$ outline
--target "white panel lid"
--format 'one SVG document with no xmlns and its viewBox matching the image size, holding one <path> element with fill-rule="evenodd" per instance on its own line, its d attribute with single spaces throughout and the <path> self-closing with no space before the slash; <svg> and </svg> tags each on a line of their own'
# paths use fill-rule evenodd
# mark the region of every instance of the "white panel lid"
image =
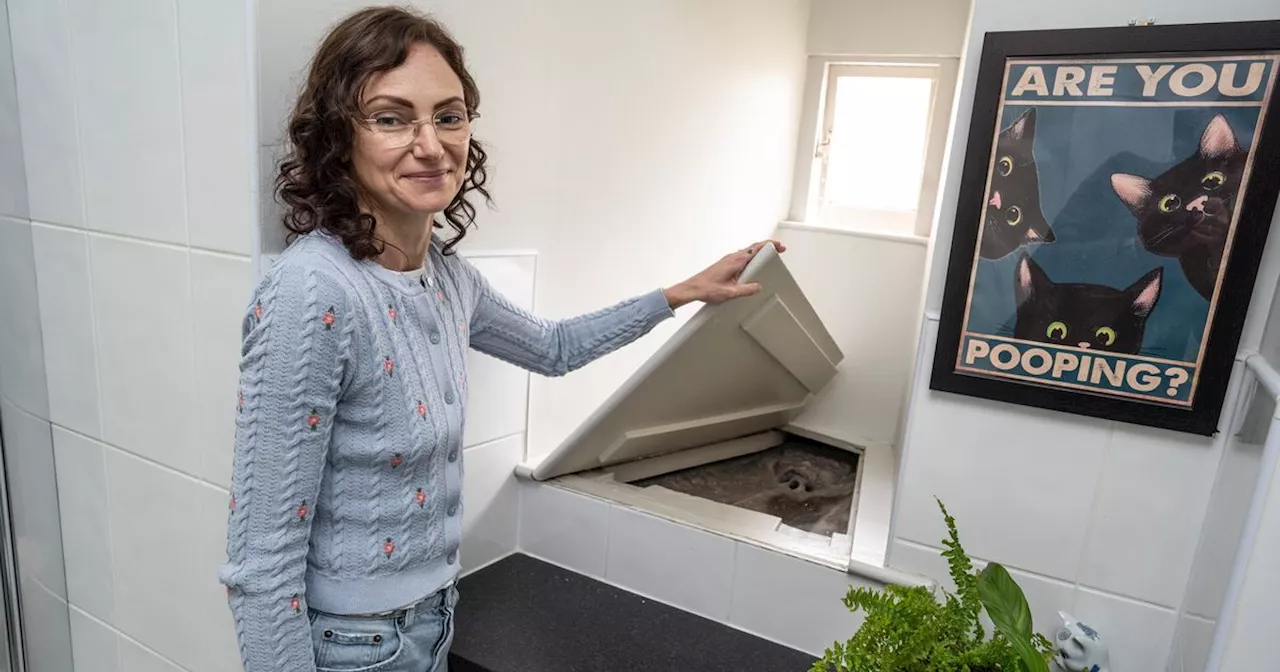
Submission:
<svg viewBox="0 0 1280 672">
<path fill-rule="evenodd" d="M 745 268 L 739 282 L 761 282 L 761 292 L 714 306 L 704 305 L 637 371 L 531 473 L 539 480 L 687 449 L 780 427 L 790 422 L 833 377 L 843 355 L 772 245 L 765 245 Z"/>
</svg>

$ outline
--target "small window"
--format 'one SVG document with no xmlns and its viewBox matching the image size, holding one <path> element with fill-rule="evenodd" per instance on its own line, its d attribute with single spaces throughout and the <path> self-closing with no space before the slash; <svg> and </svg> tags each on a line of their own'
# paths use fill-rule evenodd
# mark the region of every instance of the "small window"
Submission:
<svg viewBox="0 0 1280 672">
<path fill-rule="evenodd" d="M 821 130 L 816 152 L 814 206 L 819 224 L 843 228 L 913 236 L 928 236 L 939 172 L 949 99 L 943 66 L 936 64 L 830 64 L 827 72 Z"/>
</svg>

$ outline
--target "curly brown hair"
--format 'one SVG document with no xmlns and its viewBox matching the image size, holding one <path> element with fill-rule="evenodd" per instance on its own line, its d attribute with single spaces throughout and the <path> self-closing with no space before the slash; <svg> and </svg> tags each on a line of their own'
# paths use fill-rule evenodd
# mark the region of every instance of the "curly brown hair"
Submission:
<svg viewBox="0 0 1280 672">
<path fill-rule="evenodd" d="M 351 172 L 350 161 L 356 123 L 362 123 L 361 94 L 372 75 L 396 68 L 405 61 L 412 46 L 425 43 L 437 49 L 462 82 L 466 108 L 473 119 L 478 115 L 479 89 L 464 64 L 463 49 L 442 24 L 413 10 L 399 7 L 374 7 L 355 12 L 335 26 L 320 45 L 287 125 L 288 153 L 279 163 L 275 186 L 276 195 L 286 208 L 282 223 L 290 232 L 288 240 L 320 228 L 339 237 L 356 260 L 379 256 L 387 245 L 376 236 L 377 218 L 359 208 L 359 187 Z M 456 234 L 443 247 L 449 255 L 474 223 L 477 208 L 466 198 L 474 192 L 493 202 L 485 186 L 487 153 L 475 138 L 470 139 L 465 178 L 460 189 L 441 215 Z M 433 227 L 444 228 L 437 220 Z"/>
</svg>

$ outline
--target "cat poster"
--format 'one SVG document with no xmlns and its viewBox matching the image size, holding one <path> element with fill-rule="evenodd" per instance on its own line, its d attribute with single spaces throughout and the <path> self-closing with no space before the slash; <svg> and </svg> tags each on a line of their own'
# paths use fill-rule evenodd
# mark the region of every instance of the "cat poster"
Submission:
<svg viewBox="0 0 1280 672">
<path fill-rule="evenodd" d="M 932 388 L 1202 434 L 1214 433 L 1280 182 L 1280 22 L 988 34 L 974 106 L 932 378 Z M 1196 52 L 1180 51 L 1185 44 L 1197 44 Z"/>
</svg>

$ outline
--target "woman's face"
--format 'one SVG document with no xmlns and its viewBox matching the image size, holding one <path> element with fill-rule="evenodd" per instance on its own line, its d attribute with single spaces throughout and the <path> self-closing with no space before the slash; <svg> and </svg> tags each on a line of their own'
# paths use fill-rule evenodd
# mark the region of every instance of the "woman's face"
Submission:
<svg viewBox="0 0 1280 672">
<path fill-rule="evenodd" d="M 415 44 L 410 50 L 405 62 L 395 69 L 373 75 L 365 86 L 361 102 L 365 117 L 374 120 L 356 126 L 352 159 L 354 176 L 370 206 L 380 213 L 394 218 L 417 217 L 426 218 L 444 210 L 458 192 L 463 182 L 469 151 L 469 127 L 462 83 L 439 52 L 429 44 Z M 410 121 L 425 120 L 413 135 Z"/>
</svg>

